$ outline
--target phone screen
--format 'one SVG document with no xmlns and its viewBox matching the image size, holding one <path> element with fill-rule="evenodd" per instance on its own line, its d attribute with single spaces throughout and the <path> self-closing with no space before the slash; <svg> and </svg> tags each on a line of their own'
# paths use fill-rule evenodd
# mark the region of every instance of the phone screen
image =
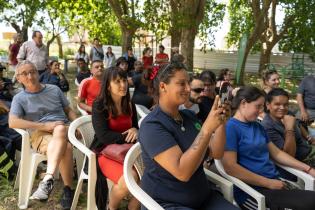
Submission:
<svg viewBox="0 0 315 210">
<path fill-rule="evenodd" d="M 225 102 L 230 100 L 230 92 L 229 88 L 230 86 L 228 82 L 224 82 L 221 86 L 219 91 L 219 95 L 221 104 L 225 103 Z"/>
</svg>

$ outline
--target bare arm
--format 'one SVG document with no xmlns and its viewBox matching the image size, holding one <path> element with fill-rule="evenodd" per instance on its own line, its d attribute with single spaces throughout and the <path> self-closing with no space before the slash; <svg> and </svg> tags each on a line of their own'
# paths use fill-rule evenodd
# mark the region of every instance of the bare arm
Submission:
<svg viewBox="0 0 315 210">
<path fill-rule="evenodd" d="M 272 179 L 270 179 L 254 173 L 247 169 L 237 163 L 237 153 L 233 151 L 225 151 L 224 153 L 223 162 L 224 168 L 226 172 L 230 175 L 239 179 L 250 185 L 259 186 L 271 189 L 280 189 L 284 186 L 282 182 L 278 180 Z"/>
<path fill-rule="evenodd" d="M 68 106 L 69 107 L 64 108 L 64 111 L 68 117 L 70 121 L 72 121 L 76 119 L 77 117 L 76 113 Z"/>
<path fill-rule="evenodd" d="M 78 99 L 79 104 L 78 104 L 80 108 L 81 108 L 86 111 L 90 113 L 92 112 L 92 107 L 88 106 L 85 102 L 85 99 L 80 97 Z"/>
<path fill-rule="evenodd" d="M 62 125 L 65 124 L 61 121 L 49 122 L 42 123 L 44 122 L 35 122 L 22 119 L 12 114 L 10 114 L 9 117 L 9 127 L 12 128 L 29 129 L 40 130 L 50 132 L 58 125 Z"/>
<path fill-rule="evenodd" d="M 272 159 L 281 164 L 287 166 L 303 171 L 305 171 L 309 169 L 309 166 L 306 164 L 298 160 L 286 153 L 281 150 L 277 147 L 271 142 L 269 142 L 268 145 L 269 152 Z"/>
<path fill-rule="evenodd" d="M 226 140 L 225 125 L 222 125 L 216 129 L 213 139 L 212 137 L 209 144 L 210 154 L 209 154 L 212 158 L 216 159 L 220 159 L 223 157 Z"/>
<path fill-rule="evenodd" d="M 301 112 L 301 120 L 306 121 L 309 119 L 308 113 L 306 111 L 304 104 L 304 99 L 302 94 L 300 93 L 297 94 L 297 99 L 296 97 L 298 105 Z"/>
<path fill-rule="evenodd" d="M 178 145 L 172 147 L 162 152 L 154 157 L 154 160 L 157 162 L 165 169 L 180 181 L 188 181 L 195 172 L 202 162 L 203 160 L 210 141 L 211 135 L 220 126 L 225 122 L 221 120 L 221 115 L 223 112 L 223 108 L 218 108 L 219 97 L 216 97 L 213 107 L 202 127 L 199 133 L 190 147 L 190 148 L 183 152 Z M 215 145 L 219 142 L 219 143 L 223 142 L 218 140 L 217 140 L 213 142 L 214 148 L 219 148 L 223 147 Z M 218 153 L 220 154 L 220 150 Z M 217 155 L 217 151 L 215 154 Z"/>
<path fill-rule="evenodd" d="M 189 149 L 183 153 L 181 149 L 180 149 L 178 145 L 174 146 L 163 152 L 154 157 L 155 162 L 156 161 L 164 168 L 174 176 L 181 181 L 188 181 L 193 174 L 197 169 L 203 160 L 204 155 L 205 155 L 212 131 L 209 132 L 201 130 L 200 132 Z"/>
</svg>

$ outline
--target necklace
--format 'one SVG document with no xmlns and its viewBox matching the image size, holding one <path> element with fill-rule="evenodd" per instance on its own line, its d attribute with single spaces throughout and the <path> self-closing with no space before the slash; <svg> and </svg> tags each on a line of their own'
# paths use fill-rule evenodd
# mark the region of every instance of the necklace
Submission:
<svg viewBox="0 0 315 210">
<path fill-rule="evenodd" d="M 184 124 L 183 119 L 180 113 L 179 114 L 179 118 L 174 118 L 175 122 L 181 125 L 181 131 L 185 132 L 186 129 L 185 128 L 183 122 Z"/>
</svg>

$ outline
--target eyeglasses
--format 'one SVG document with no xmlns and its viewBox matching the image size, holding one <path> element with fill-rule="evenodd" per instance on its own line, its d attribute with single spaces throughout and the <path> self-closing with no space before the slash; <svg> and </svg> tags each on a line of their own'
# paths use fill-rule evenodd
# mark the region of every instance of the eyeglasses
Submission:
<svg viewBox="0 0 315 210">
<path fill-rule="evenodd" d="M 197 93 L 202 93 L 200 92 L 204 91 L 204 88 L 193 88 L 195 89 L 192 88 L 191 90 Z"/>
<path fill-rule="evenodd" d="M 29 75 L 31 75 L 31 76 L 37 73 L 37 71 L 33 70 L 28 72 L 23 72 L 16 75 L 26 77 Z"/>
</svg>

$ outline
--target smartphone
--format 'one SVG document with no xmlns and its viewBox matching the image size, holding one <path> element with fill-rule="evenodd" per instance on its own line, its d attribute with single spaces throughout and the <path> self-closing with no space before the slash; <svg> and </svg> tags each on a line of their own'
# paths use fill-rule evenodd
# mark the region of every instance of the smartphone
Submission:
<svg viewBox="0 0 315 210">
<path fill-rule="evenodd" d="M 223 104 L 228 101 L 230 101 L 230 93 L 231 95 L 230 90 L 230 84 L 228 82 L 224 82 L 220 87 L 219 91 L 219 95 L 221 104 Z"/>
</svg>

